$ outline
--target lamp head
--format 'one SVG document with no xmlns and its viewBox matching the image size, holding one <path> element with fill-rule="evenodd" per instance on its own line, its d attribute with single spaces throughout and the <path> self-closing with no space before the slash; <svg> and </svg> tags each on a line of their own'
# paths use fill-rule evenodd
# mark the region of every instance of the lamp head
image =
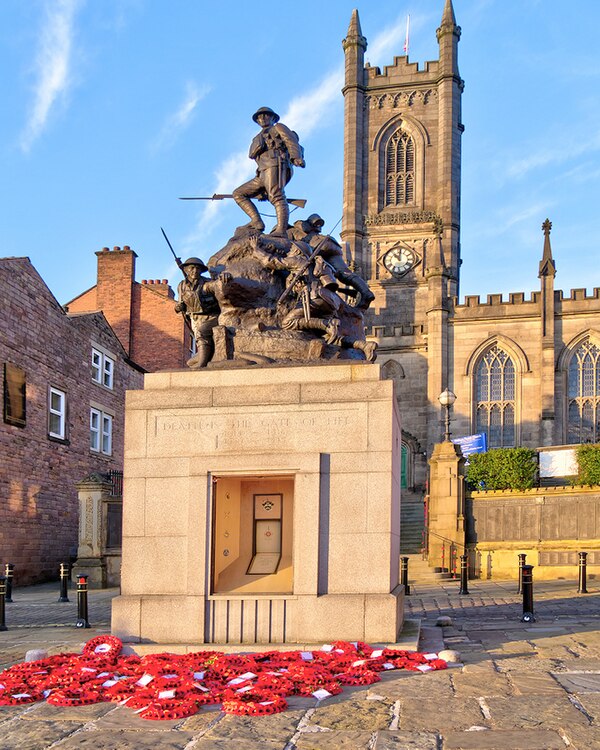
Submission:
<svg viewBox="0 0 600 750">
<path fill-rule="evenodd" d="M 439 395 L 438 399 L 441 405 L 445 407 L 448 406 L 452 406 L 456 400 L 456 396 L 448 387 Z"/>
</svg>

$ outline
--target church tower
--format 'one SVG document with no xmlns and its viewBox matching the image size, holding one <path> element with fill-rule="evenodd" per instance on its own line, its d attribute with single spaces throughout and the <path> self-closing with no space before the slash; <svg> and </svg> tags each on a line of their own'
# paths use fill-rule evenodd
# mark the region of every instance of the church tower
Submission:
<svg viewBox="0 0 600 750">
<path fill-rule="evenodd" d="M 452 383 L 450 363 L 452 345 L 448 329 L 451 299 L 458 294 L 460 259 L 460 227 L 461 107 L 463 84 L 458 68 L 457 53 L 461 30 L 456 22 L 452 0 L 446 0 L 438 32 L 439 60 L 426 62 L 422 70 L 406 56 L 398 56 L 382 70 L 364 63 L 367 41 L 362 33 L 357 10 L 353 12 L 343 47 L 345 55 L 345 87 L 344 217 L 341 235 L 349 261 L 367 279 L 376 296 L 368 318 L 368 331 L 379 343 L 379 358 L 398 381 L 404 434 L 412 435 L 423 452 L 441 439 L 439 394 Z"/>
</svg>

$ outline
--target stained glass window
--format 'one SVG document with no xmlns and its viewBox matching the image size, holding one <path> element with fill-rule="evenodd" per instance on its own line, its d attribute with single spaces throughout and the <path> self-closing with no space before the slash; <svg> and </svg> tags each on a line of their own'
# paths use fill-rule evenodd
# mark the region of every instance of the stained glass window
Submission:
<svg viewBox="0 0 600 750">
<path fill-rule="evenodd" d="M 568 370 L 568 418 L 567 441 L 570 445 L 589 442 L 600 442 L 600 348 L 588 339 L 579 345 L 572 355 Z"/>
<path fill-rule="evenodd" d="M 412 204 L 414 200 L 415 178 L 415 150 L 413 137 L 398 129 L 392 136 L 388 142 L 386 149 L 385 196 L 385 206 L 391 206 Z"/>
<path fill-rule="evenodd" d="M 516 376 L 514 364 L 509 355 L 496 344 L 484 353 L 475 369 L 476 425 L 476 431 L 488 433 L 488 447 L 492 448 L 503 447 L 513 447 L 516 443 L 515 416 L 515 393 Z"/>
</svg>

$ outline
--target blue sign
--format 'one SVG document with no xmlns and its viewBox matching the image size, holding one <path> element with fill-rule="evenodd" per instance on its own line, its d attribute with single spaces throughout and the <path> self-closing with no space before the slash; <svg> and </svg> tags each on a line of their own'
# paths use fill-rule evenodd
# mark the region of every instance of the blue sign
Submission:
<svg viewBox="0 0 600 750">
<path fill-rule="evenodd" d="M 474 453 L 482 453 L 487 451 L 487 433 L 480 433 L 472 435 L 458 438 L 453 440 L 454 443 L 459 445 L 461 448 L 463 456 L 466 457 Z"/>
</svg>

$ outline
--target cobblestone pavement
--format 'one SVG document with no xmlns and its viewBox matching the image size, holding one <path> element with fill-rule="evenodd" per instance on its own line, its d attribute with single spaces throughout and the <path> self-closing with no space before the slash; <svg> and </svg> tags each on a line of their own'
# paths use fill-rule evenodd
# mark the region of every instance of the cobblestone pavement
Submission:
<svg viewBox="0 0 600 750">
<path fill-rule="evenodd" d="M 368 687 L 345 689 L 342 694 L 321 702 L 293 697 L 286 712 L 262 719 L 226 716 L 218 710 L 202 710 L 198 715 L 176 722 L 150 722 L 139 718 L 129 709 L 108 704 L 69 709 L 56 708 L 46 704 L 0 709 L 0 750 L 74 749 L 121 750 L 152 748 L 208 750 L 224 749 L 307 750 L 541 750 L 600 750 L 600 591 L 593 581 L 586 596 L 576 594 L 576 581 L 535 583 L 535 623 L 520 623 L 521 605 L 514 582 L 470 581 L 470 595 L 458 596 L 458 582 L 450 581 L 435 585 L 413 585 L 412 595 L 406 599 L 406 617 L 421 618 L 421 649 L 440 648 L 442 636 L 447 647 L 460 651 L 463 663 L 446 671 L 427 673 L 384 673 L 380 682 Z M 59 623 L 74 623 L 75 605 L 61 604 L 71 611 L 55 609 L 56 589 L 48 586 L 15 590 L 14 604 L 6 606 L 8 631 L 0 634 L 0 666 L 22 660 L 26 649 L 44 647 L 53 652 L 79 649 L 86 639 L 107 630 L 110 600 L 116 592 L 90 592 L 90 619 L 96 627 L 82 632 Z M 439 615 L 451 616 L 453 626 L 434 627 Z"/>
</svg>

